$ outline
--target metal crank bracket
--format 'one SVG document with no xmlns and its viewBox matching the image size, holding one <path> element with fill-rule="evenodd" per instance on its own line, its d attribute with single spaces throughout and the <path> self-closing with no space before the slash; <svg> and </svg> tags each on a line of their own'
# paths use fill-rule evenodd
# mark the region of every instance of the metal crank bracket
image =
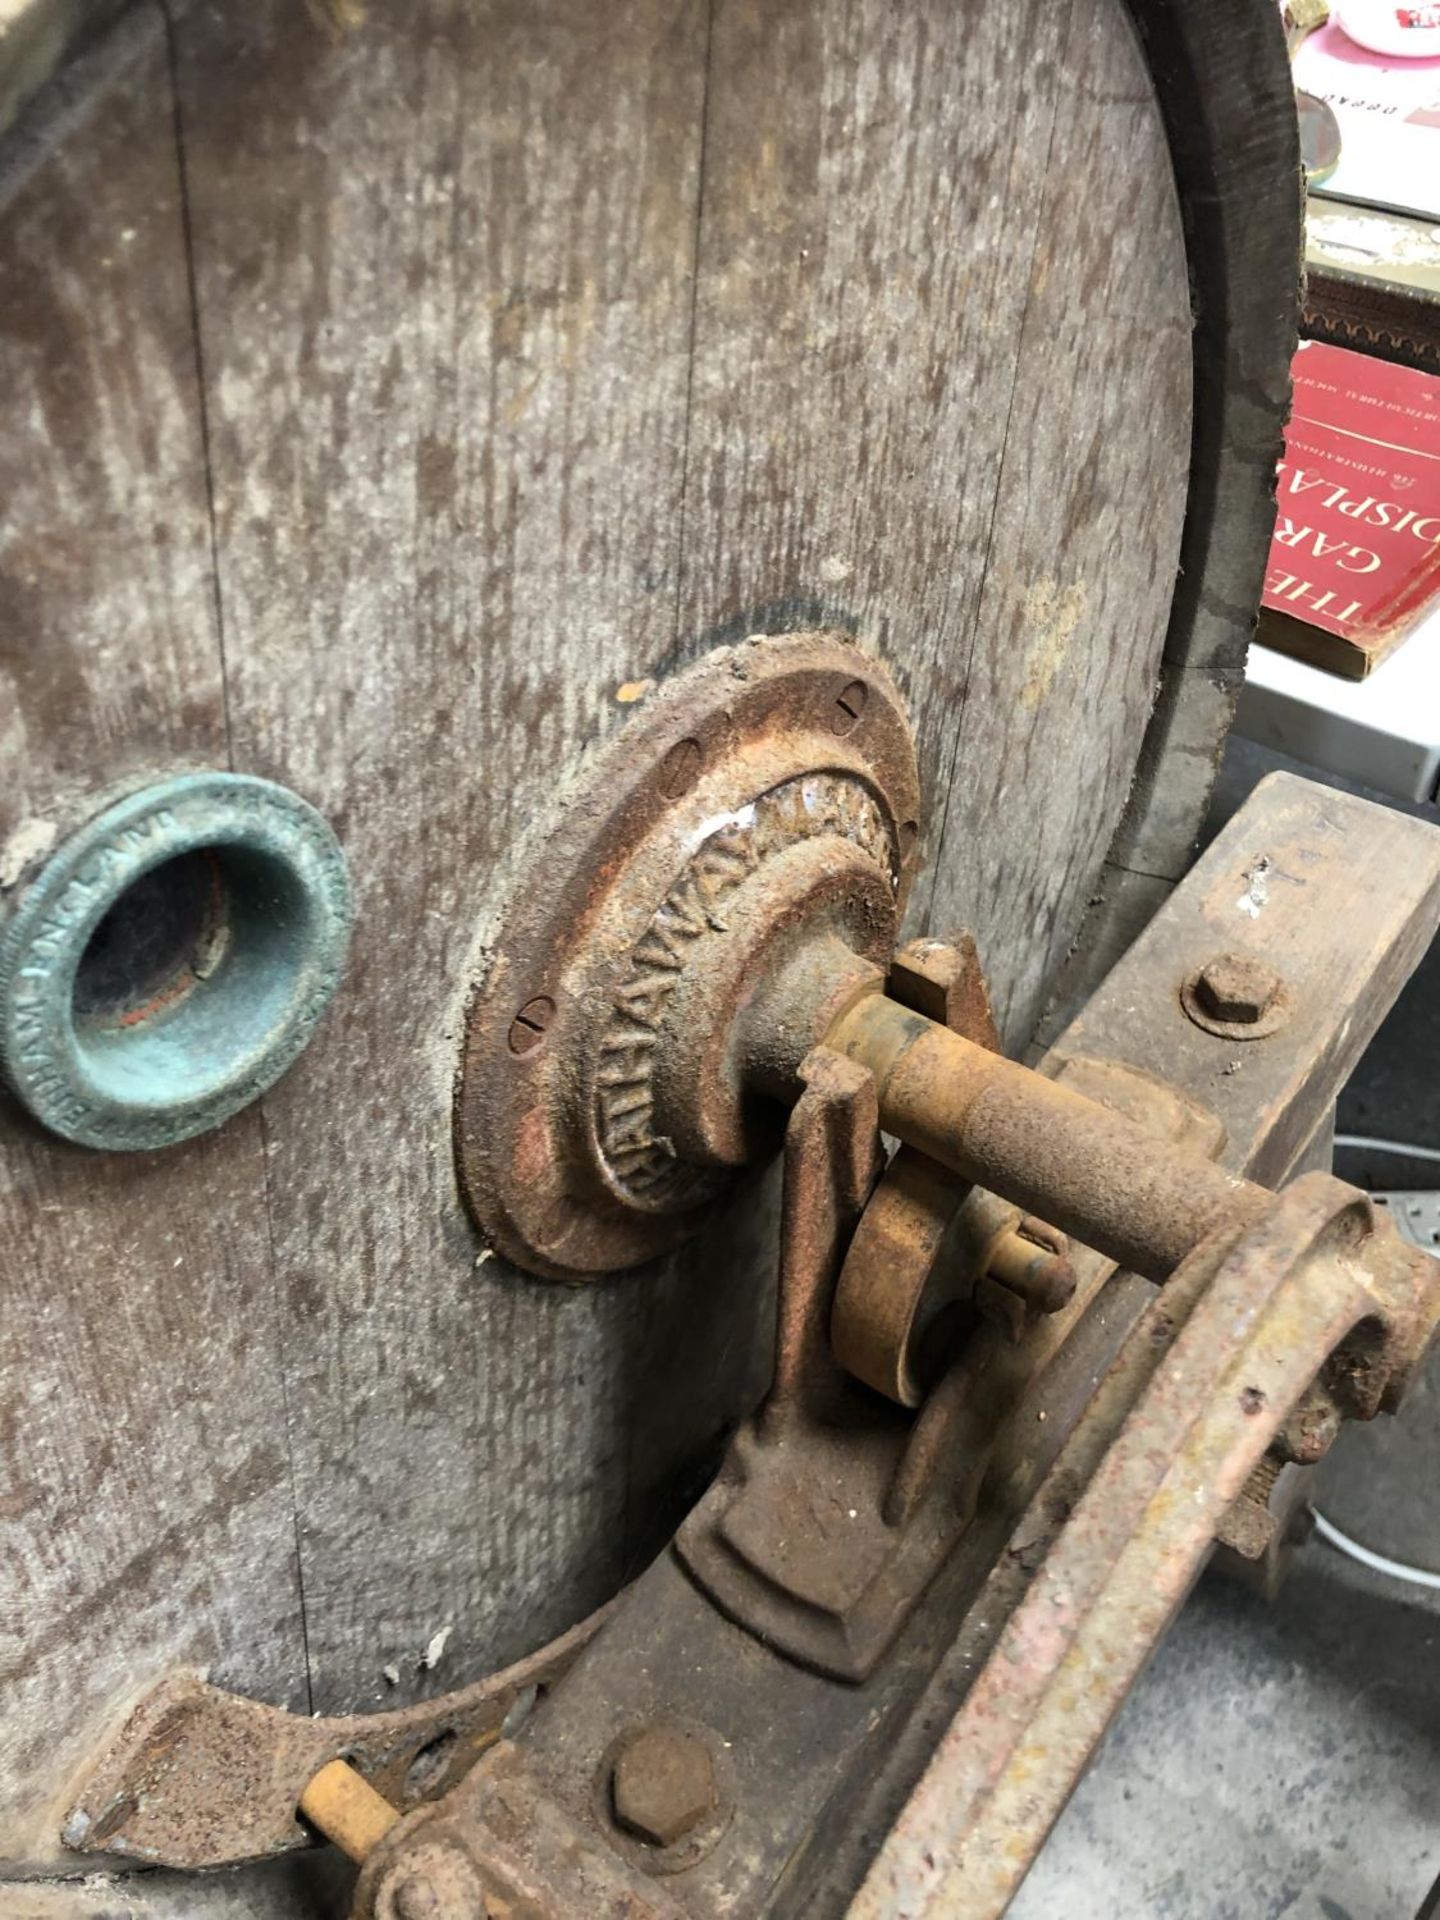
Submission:
<svg viewBox="0 0 1440 1920">
<path fill-rule="evenodd" d="M 1417 1315 L 1434 1316 L 1415 1263 L 1401 1246 L 1381 1239 L 1369 1200 L 1321 1172 L 1289 1186 L 1259 1226 L 1217 1236 L 1184 1263 L 1113 1365 L 1091 1410 L 1058 1461 L 1052 1483 L 1076 1489 L 1075 1506 L 951 1724 L 850 1910 L 855 1920 L 926 1914 L 973 1920 L 1003 1912 L 1113 1716 L 1203 1566 L 1233 1507 L 1315 1382 L 1339 1415 L 1372 1418 L 1395 1376 L 1382 1351 L 1392 1341 L 1394 1370 L 1407 1367 Z"/>
<path fill-rule="evenodd" d="M 676 1549 L 689 1572 L 723 1611 L 790 1657 L 842 1680 L 862 1681 L 882 1657 L 915 1601 L 968 1522 L 986 1459 L 983 1401 L 960 1330 L 987 1312 L 1016 1339 L 1038 1294 L 1052 1308 L 1068 1299 L 1074 1284 L 1061 1238 L 990 1196 L 968 1190 L 922 1154 L 901 1145 L 884 1172 L 872 1075 L 823 1045 L 801 1064 L 804 1087 L 786 1132 L 776 1368 L 770 1393 L 758 1416 L 740 1429 L 717 1481 L 678 1532 Z M 996 1051 L 999 1045 L 973 940 L 916 942 L 896 957 L 886 983 L 893 997 Z M 950 1379 L 917 1420 L 927 1350 L 960 1353 Z"/>
<path fill-rule="evenodd" d="M 1039 1080 L 995 1055 L 974 948 L 963 940 L 906 948 L 885 976 L 838 990 L 791 1070 L 776 1371 L 771 1392 L 673 1545 L 631 1588 L 530 1715 L 432 1803 L 401 1814 L 374 1795 L 358 1828 L 324 1795 L 305 1800 L 311 1818 L 366 1859 L 355 1898 L 358 1920 L 481 1920 L 481 1916 L 946 1916 L 980 1920 L 1002 1913 L 1100 1736 L 1218 1539 L 1260 1551 L 1277 1463 L 1317 1459 L 1344 1420 L 1393 1408 L 1424 1353 L 1440 1312 L 1435 1273 L 1354 1190 L 1314 1173 L 1273 1195 L 1322 1133 L 1339 1090 L 1440 920 L 1440 834 L 1364 802 L 1279 775 L 1262 784 L 1044 1058 Z M 80 1795 L 72 1845 L 189 1865 L 165 1809 L 184 1784 L 144 1714 Z M 881 1130 L 908 1141 L 882 1170 Z"/>
</svg>

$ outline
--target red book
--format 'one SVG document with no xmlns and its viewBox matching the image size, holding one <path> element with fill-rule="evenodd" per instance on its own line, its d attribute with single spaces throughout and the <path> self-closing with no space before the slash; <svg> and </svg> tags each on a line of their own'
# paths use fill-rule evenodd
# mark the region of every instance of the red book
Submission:
<svg viewBox="0 0 1440 1920">
<path fill-rule="evenodd" d="M 1294 403 L 1277 480 L 1277 518 L 1262 599 L 1260 641 L 1349 678 L 1361 679 L 1396 647 L 1440 593 L 1440 378 L 1319 342 L 1301 342 L 1293 363 Z"/>
</svg>

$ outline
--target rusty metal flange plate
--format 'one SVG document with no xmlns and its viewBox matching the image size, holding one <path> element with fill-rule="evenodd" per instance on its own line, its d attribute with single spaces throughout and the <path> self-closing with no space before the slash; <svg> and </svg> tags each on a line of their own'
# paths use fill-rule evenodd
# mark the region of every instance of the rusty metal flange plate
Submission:
<svg viewBox="0 0 1440 1920">
<path fill-rule="evenodd" d="M 559 1680 L 613 1614 L 613 1601 L 534 1654 L 459 1691 L 394 1711 L 342 1717 L 300 1715 L 219 1689 L 194 1670 L 175 1669 L 134 1704 L 77 1788 L 61 1836 L 77 1852 L 106 1854 L 184 1870 L 224 1867 L 271 1857 L 313 1843 L 314 1835 L 298 1818 L 297 1803 L 308 1782 L 327 1761 L 344 1757 L 394 1806 L 406 1811 L 447 1791 Z"/>
<path fill-rule="evenodd" d="M 781 1116 L 756 1111 L 731 1045 L 757 981 L 807 940 L 835 934 L 865 960 L 885 965 L 894 943 L 918 834 L 919 790 L 912 737 L 889 673 L 840 634 L 765 636 L 717 651 L 664 686 L 605 749 L 570 795 L 545 843 L 545 868 L 559 883 L 543 891 L 530 879 L 510 900 L 467 1022 L 454 1128 L 460 1184 L 477 1225 L 507 1259 L 544 1276 L 571 1280 L 637 1264 L 674 1246 L 694 1231 L 736 1167 L 779 1145 Z"/>
</svg>

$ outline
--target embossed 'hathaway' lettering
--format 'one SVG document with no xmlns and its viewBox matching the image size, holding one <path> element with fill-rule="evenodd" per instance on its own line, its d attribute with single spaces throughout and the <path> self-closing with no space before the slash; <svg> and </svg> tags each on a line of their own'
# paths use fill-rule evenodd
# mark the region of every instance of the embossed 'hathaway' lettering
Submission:
<svg viewBox="0 0 1440 1920">
<path fill-rule="evenodd" d="M 830 834 L 853 842 L 898 884 L 898 854 L 886 817 L 870 790 L 854 778 L 826 772 L 802 776 L 768 792 L 701 841 L 635 945 L 601 1037 L 595 1076 L 595 1125 L 599 1149 L 609 1177 L 619 1190 L 645 1205 L 680 1209 L 695 1197 L 707 1175 L 677 1159 L 671 1141 L 653 1134 L 655 1039 L 670 997 L 702 941 L 725 932 L 724 899 L 776 854 L 807 839 Z"/>
</svg>

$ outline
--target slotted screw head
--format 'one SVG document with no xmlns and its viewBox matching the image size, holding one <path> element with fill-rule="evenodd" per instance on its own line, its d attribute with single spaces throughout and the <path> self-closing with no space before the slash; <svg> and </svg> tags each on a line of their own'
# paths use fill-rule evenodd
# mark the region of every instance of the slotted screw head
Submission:
<svg viewBox="0 0 1440 1920">
<path fill-rule="evenodd" d="M 525 1003 L 514 1016 L 508 1036 L 508 1045 L 512 1054 L 523 1055 L 540 1044 L 554 1019 L 556 1011 L 555 1002 L 548 996 L 538 996 Z"/>
<path fill-rule="evenodd" d="M 869 689 L 864 681 L 854 680 L 847 684 L 838 696 L 831 717 L 832 730 L 838 735 L 843 736 L 853 731 L 860 721 L 868 701 Z"/>
<path fill-rule="evenodd" d="M 648 1727 L 640 1729 L 625 1742 L 614 1763 L 611 1787 L 616 1822 L 650 1844 L 662 1847 L 676 1844 L 716 1810 L 716 1787 L 712 1758 L 701 1740 L 676 1728 Z"/>
<path fill-rule="evenodd" d="M 1251 955 L 1228 953 L 1211 958 L 1201 970 L 1194 982 L 1195 1000 L 1203 1012 L 1213 1019 L 1240 1025 L 1254 1024 L 1264 1019 L 1274 1005 L 1282 986 L 1279 975 L 1267 963 Z"/>
</svg>

